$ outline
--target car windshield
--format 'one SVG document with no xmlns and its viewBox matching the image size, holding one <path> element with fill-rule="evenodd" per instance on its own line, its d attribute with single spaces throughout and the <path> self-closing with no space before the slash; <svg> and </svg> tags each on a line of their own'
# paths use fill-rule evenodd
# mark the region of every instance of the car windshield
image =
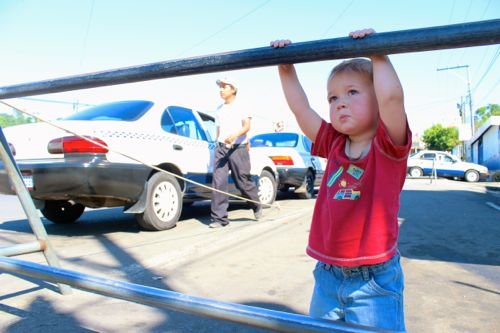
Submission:
<svg viewBox="0 0 500 333">
<path fill-rule="evenodd" d="M 292 133 L 269 133 L 267 134 L 262 134 L 254 136 L 250 141 L 252 147 L 296 147 L 298 140 L 298 134 Z"/>
<path fill-rule="evenodd" d="M 139 118 L 153 106 L 153 102 L 149 101 L 135 100 L 137 101 L 122 101 L 103 104 L 93 107 L 87 109 L 64 118 L 61 120 L 98 120 L 129 121 L 133 121 Z"/>
</svg>

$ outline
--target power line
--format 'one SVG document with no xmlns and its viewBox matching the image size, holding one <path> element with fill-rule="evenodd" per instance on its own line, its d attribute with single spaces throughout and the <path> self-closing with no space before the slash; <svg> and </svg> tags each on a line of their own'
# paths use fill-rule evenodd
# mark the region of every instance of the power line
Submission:
<svg viewBox="0 0 500 333">
<path fill-rule="evenodd" d="M 490 6 L 492 0 L 489 0 L 489 1 L 486 6 L 481 17 L 481 21 L 483 19 L 486 14 L 489 7 L 489 4 Z"/>
<path fill-rule="evenodd" d="M 452 5 L 450 12 L 450 13 L 447 24 L 451 24 L 452 18 L 454 12 L 456 0 L 453 0 Z M 437 63 L 436 67 L 440 67 L 441 59 L 444 51 L 440 51 L 439 54 Z"/>
<path fill-rule="evenodd" d="M 255 12 L 269 3 L 272 0 L 267 0 L 253 9 L 246 13 L 227 25 L 200 41 L 195 44 L 187 49 L 179 53 L 174 57 L 178 57 L 195 48 L 202 44 L 208 40 L 214 37 L 220 33 L 228 29 L 237 23 Z"/>
<path fill-rule="evenodd" d="M 84 37 L 80 59 L 80 68 L 82 67 L 86 52 L 88 38 L 91 22 L 93 16 L 93 12 L 94 8 L 95 0 L 92 0 L 91 6 L 90 8 L 89 15 L 87 20 L 87 24 Z"/>
<path fill-rule="evenodd" d="M 354 2 L 354 0 L 351 0 L 351 1 L 339 15 L 339 16 L 334 19 L 333 22 L 325 31 L 320 37 L 320 38 L 324 38 L 333 26 L 335 25 L 351 6 Z"/>
<path fill-rule="evenodd" d="M 474 91 L 478 88 L 482 81 L 486 76 L 489 72 L 492 66 L 494 65 L 500 54 L 500 46 L 496 48 L 498 49 L 497 50 L 491 60 L 486 70 L 480 79 L 472 90 Z"/>
<path fill-rule="evenodd" d="M 498 79 L 494 86 L 492 88 L 486 95 L 481 98 L 481 102 L 487 99 L 487 98 L 496 88 L 500 83 L 500 79 Z"/>
</svg>

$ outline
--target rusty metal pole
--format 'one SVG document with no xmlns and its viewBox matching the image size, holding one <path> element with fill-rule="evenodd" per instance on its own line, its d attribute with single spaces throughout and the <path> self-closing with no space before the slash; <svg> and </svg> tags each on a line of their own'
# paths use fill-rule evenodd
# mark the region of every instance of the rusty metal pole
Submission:
<svg viewBox="0 0 500 333">
<path fill-rule="evenodd" d="M 23 182 L 21 174 L 15 163 L 15 161 L 2 130 L 0 126 L 0 157 L 1 157 L 8 175 L 13 184 L 16 193 L 27 216 L 31 228 L 37 239 L 43 246 L 41 246 L 41 250 L 50 266 L 60 268 L 59 260 L 49 240 L 45 229 L 42 223 L 31 197 Z M 59 283 L 59 289 L 62 294 L 70 294 L 72 291 L 70 287 Z"/>
</svg>

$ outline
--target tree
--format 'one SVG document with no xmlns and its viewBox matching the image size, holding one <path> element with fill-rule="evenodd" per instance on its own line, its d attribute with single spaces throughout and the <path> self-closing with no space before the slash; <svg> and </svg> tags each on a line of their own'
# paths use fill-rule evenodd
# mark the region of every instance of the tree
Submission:
<svg viewBox="0 0 500 333">
<path fill-rule="evenodd" d="M 458 133 L 458 129 L 454 127 L 450 127 L 444 128 L 441 124 L 433 125 L 433 126 L 425 131 L 422 139 L 426 145 L 427 148 L 433 150 L 445 151 L 449 151 L 453 148 L 459 144 Z"/>
<path fill-rule="evenodd" d="M 500 105 L 496 104 L 489 104 L 488 106 L 484 106 L 476 110 L 475 115 L 476 113 L 476 128 L 478 128 L 482 125 L 492 116 L 500 116 Z"/>
<path fill-rule="evenodd" d="M 0 113 L 0 125 L 2 128 L 5 127 L 22 124 L 29 123 L 34 123 L 35 121 L 34 119 L 30 117 L 26 117 L 22 114 L 18 112 L 14 112 L 16 114 L 12 115 L 5 113 Z"/>
</svg>

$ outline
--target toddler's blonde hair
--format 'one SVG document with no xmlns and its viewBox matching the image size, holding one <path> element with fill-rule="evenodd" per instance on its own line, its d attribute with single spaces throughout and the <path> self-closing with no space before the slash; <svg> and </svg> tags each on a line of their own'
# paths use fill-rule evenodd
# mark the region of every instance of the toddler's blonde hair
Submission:
<svg viewBox="0 0 500 333">
<path fill-rule="evenodd" d="M 346 60 L 334 67 L 331 72 L 328 78 L 328 82 L 337 74 L 343 72 L 349 71 L 356 72 L 362 74 L 367 75 L 373 83 L 373 70 L 372 63 L 370 60 L 359 58 L 354 59 Z"/>
</svg>

